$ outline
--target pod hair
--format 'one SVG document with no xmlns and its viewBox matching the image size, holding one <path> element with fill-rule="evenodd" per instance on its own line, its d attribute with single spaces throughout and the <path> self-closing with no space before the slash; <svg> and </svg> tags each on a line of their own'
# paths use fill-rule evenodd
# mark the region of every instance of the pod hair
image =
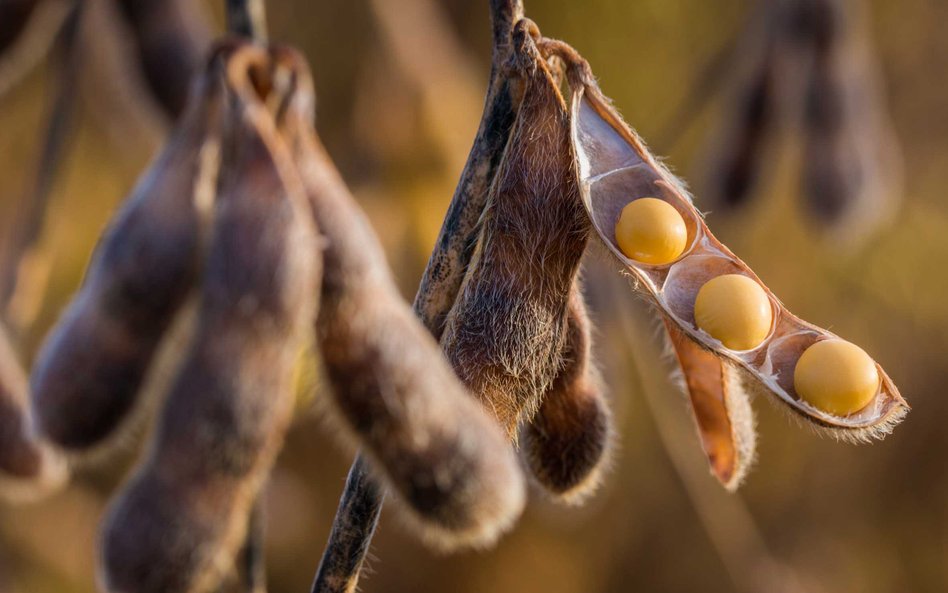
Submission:
<svg viewBox="0 0 948 593">
<path fill-rule="evenodd" d="M 484 111 L 473 145 L 430 257 L 413 305 L 416 313 L 435 338 L 440 340 L 447 316 L 456 299 L 476 245 L 481 217 L 488 200 L 488 195 L 509 138 L 523 93 L 523 81 L 509 70 L 508 64 L 511 59 L 511 35 L 514 24 L 523 18 L 523 6 L 521 0 L 491 0 L 490 10 L 493 34 L 492 64 Z"/>
<path fill-rule="evenodd" d="M 59 447 L 75 452 L 88 450 L 113 435 L 132 410 L 155 352 L 196 281 L 199 270 L 200 241 L 213 197 L 219 165 L 219 138 L 215 137 L 219 90 L 206 78 L 195 84 L 190 105 L 161 154 L 141 180 L 100 240 L 79 291 L 43 345 L 31 374 L 32 406 L 37 432 Z"/>
<path fill-rule="evenodd" d="M 592 359 L 590 323 L 584 298 L 577 282 L 570 294 L 566 342 L 562 355 L 563 365 L 551 387 L 544 396 L 538 412 L 529 423 L 525 424 L 521 432 L 521 448 L 522 454 L 536 481 L 559 501 L 569 504 L 579 504 L 596 490 L 607 462 L 609 450 L 613 440 L 613 428 L 611 411 L 603 393 L 601 378 Z"/>
<path fill-rule="evenodd" d="M 201 593 L 212 590 L 233 567 L 234 557 L 246 532 L 250 510 L 279 449 L 291 415 L 293 367 L 313 316 L 318 285 L 319 253 L 315 231 L 288 148 L 280 140 L 265 101 L 290 92 L 282 87 L 283 73 L 273 70 L 266 50 L 246 44 L 231 55 L 216 54 L 224 73 L 212 68 L 206 78 L 226 77 L 227 92 L 218 105 L 227 113 L 222 123 L 222 164 L 214 216 L 200 292 L 200 307 L 195 336 L 167 401 L 145 460 L 108 512 L 101 534 L 101 581 L 107 591 L 118 593 Z"/>
<path fill-rule="evenodd" d="M 525 499 L 524 480 L 516 457 L 500 430 L 481 407 L 465 391 L 427 331 L 401 297 L 385 261 L 384 251 L 363 212 L 359 209 L 313 131 L 311 111 L 290 107 L 285 133 L 295 148 L 297 164 L 307 190 L 312 214 L 325 239 L 323 280 L 320 309 L 316 321 L 316 332 L 331 397 L 332 409 L 338 413 L 402 503 L 410 522 L 419 527 L 426 541 L 442 548 L 488 545 L 520 515 Z M 300 93 L 311 92 L 308 71 L 299 56 L 287 51 L 282 58 L 299 63 Z"/>
<path fill-rule="evenodd" d="M 568 111 L 546 61 L 538 51 L 533 37 L 539 33 L 531 20 L 523 19 L 514 26 L 511 69 L 523 79 L 524 91 L 515 123 L 493 183 L 482 219 L 477 245 L 456 301 L 449 314 L 441 341 L 444 351 L 463 381 L 494 414 L 511 438 L 515 437 L 518 424 L 532 417 L 559 371 L 561 353 L 565 339 L 568 296 L 588 239 L 589 223 L 581 204 L 570 142 Z"/>
<path fill-rule="evenodd" d="M 66 464 L 63 459 L 29 432 L 27 378 L 7 337 L 6 329 L 0 324 L 0 497 L 13 501 L 36 499 L 53 491 L 64 483 L 68 475 Z"/>
</svg>

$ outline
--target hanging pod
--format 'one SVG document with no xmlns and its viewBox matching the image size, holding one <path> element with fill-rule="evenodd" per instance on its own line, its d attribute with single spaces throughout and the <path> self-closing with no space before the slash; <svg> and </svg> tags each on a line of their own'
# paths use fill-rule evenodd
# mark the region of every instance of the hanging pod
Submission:
<svg viewBox="0 0 948 593">
<path fill-rule="evenodd" d="M 809 69 L 803 96 L 803 126 L 805 147 L 803 153 L 803 189 L 806 211 L 815 221 L 841 238 L 857 236 L 876 225 L 893 212 L 901 181 L 899 147 L 885 108 L 879 80 L 878 66 L 873 61 L 864 7 L 850 0 L 810 0 L 803 4 L 809 19 Z"/>
<path fill-rule="evenodd" d="M 446 318 L 456 299 L 476 245 L 481 217 L 488 200 L 488 195 L 510 135 L 523 93 L 523 82 L 506 67 L 511 58 L 511 34 L 514 24 L 523 18 L 523 7 L 520 0 L 491 0 L 493 38 L 492 63 L 484 110 L 474 142 L 430 257 L 413 305 L 416 313 L 435 338 L 441 339 Z"/>
<path fill-rule="evenodd" d="M 159 345 L 198 277 L 200 243 L 213 202 L 219 167 L 219 118 L 221 89 L 213 77 L 201 77 L 192 89 L 191 102 L 165 147 L 108 227 L 93 255 L 81 287 L 43 345 L 31 374 L 32 406 L 37 432 L 59 447 L 78 453 L 91 448 L 111 437 L 132 409 Z"/>
<path fill-rule="evenodd" d="M 701 435 L 717 476 L 733 488 L 753 455 L 753 422 L 742 384 L 766 392 L 804 419 L 844 440 L 862 441 L 885 436 L 909 409 L 893 383 L 876 362 L 870 362 L 879 379 L 869 403 L 845 415 L 835 414 L 810 404 L 798 394 L 793 373 L 802 354 L 816 342 L 839 338 L 792 315 L 747 266 L 713 236 L 680 182 L 652 156 L 639 137 L 621 118 L 598 88 L 587 62 L 565 43 L 545 39 L 540 46 L 566 60 L 572 96 L 571 104 L 572 142 L 581 181 L 581 197 L 599 237 L 633 280 L 633 289 L 657 306 L 670 330 L 693 402 Z M 630 202 L 647 197 L 661 199 L 679 212 L 687 233 L 686 248 L 673 262 L 657 265 L 642 263 L 623 253 L 614 235 L 619 217 Z M 740 350 L 724 346 L 733 335 L 756 335 L 750 344 L 737 340 Z M 723 286 L 702 294 L 712 281 Z M 762 322 L 767 324 L 762 335 L 757 333 Z"/>
<path fill-rule="evenodd" d="M 0 497 L 14 501 L 37 498 L 49 493 L 64 483 L 68 475 L 66 464 L 55 452 L 29 432 L 28 388 L 26 376 L 9 341 L 4 327 L 0 325 Z"/>
<path fill-rule="evenodd" d="M 366 218 L 351 195 L 313 131 L 311 82 L 301 58 L 285 50 L 279 59 L 298 64 L 299 92 L 311 98 L 290 103 L 283 134 L 294 150 L 296 164 L 302 175 L 312 214 L 324 238 L 324 271 L 320 308 L 315 327 L 332 406 L 388 484 L 396 492 L 409 520 L 429 543 L 443 548 L 490 545 L 520 514 L 526 497 L 523 477 L 516 456 L 500 429 L 461 385 L 432 338 L 399 293 L 385 259 L 385 252 Z"/>
<path fill-rule="evenodd" d="M 579 504 L 595 491 L 599 484 L 613 438 L 613 427 L 611 411 L 604 394 L 600 375 L 592 359 L 591 328 L 584 297 L 577 280 L 570 294 L 566 341 L 562 354 L 563 365 L 549 390 L 544 394 L 538 412 L 521 430 L 521 448 L 526 464 L 539 484 L 558 500 L 570 504 Z"/>
<path fill-rule="evenodd" d="M 225 92 L 213 102 L 220 111 L 221 168 L 199 295 L 200 302 L 194 338 L 171 390 L 143 463 L 112 505 L 102 528 L 101 577 L 105 589 L 117 593 L 200 593 L 214 589 L 232 565 L 246 530 L 249 514 L 282 442 L 291 415 L 294 364 L 315 312 L 320 261 L 315 229 L 307 210 L 304 191 L 287 146 L 280 140 L 274 121 L 292 88 L 294 75 L 273 62 L 265 49 L 250 44 L 216 50 L 203 77 L 206 86 L 225 85 Z"/>
<path fill-rule="evenodd" d="M 566 334 L 567 300 L 589 235 L 588 220 L 582 208 L 570 144 L 568 111 L 547 63 L 533 41 L 538 32 L 531 20 L 518 21 L 513 31 L 510 69 L 523 80 L 523 94 L 513 128 L 490 191 L 475 250 L 454 306 L 449 313 L 441 344 L 457 373 L 514 439 L 519 424 L 535 415 L 544 393 L 549 389 L 559 371 Z"/>
</svg>

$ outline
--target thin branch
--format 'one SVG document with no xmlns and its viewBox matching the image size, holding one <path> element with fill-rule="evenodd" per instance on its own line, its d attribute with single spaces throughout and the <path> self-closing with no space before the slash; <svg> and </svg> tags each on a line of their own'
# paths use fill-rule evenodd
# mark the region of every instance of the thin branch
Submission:
<svg viewBox="0 0 948 593">
<path fill-rule="evenodd" d="M 248 534 L 240 553 L 239 560 L 238 573 L 243 586 L 243 590 L 249 593 L 266 593 L 266 572 L 264 544 L 266 529 L 266 519 L 263 504 L 263 495 L 261 494 L 255 503 L 248 521 Z"/>
<path fill-rule="evenodd" d="M 227 28 L 230 33 L 250 38 L 262 42 L 267 41 L 267 33 L 264 0 L 226 0 Z"/>
<path fill-rule="evenodd" d="M 483 118 L 472 149 L 451 203 L 414 303 L 414 310 L 428 329 L 436 338 L 440 335 L 444 318 L 452 304 L 471 254 L 477 221 L 486 201 L 486 189 L 489 185 L 514 119 L 514 111 L 503 70 L 509 51 L 509 39 L 513 26 L 524 14 L 522 0 L 489 0 L 493 45 L 492 65 Z M 361 570 L 382 508 L 384 492 L 369 472 L 367 460 L 359 453 L 353 463 L 311 593 L 352 593 L 356 589 Z"/>
<path fill-rule="evenodd" d="M 362 566 L 380 515 L 385 493 L 370 474 L 367 461 L 360 452 L 356 457 L 349 474 L 333 525 L 328 544 L 319 566 L 312 588 L 312 593 L 350 593 L 355 591 Z"/>
</svg>

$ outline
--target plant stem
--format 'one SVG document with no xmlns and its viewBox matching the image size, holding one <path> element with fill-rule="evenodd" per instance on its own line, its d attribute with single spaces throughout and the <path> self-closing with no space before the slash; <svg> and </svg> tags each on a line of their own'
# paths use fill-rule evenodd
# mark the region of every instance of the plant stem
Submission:
<svg viewBox="0 0 948 593">
<path fill-rule="evenodd" d="M 483 119 L 429 262 L 414 302 L 414 310 L 436 339 L 440 336 L 444 319 L 453 303 L 472 252 L 478 220 L 486 202 L 486 194 L 513 123 L 515 111 L 504 69 L 509 53 L 509 38 L 514 24 L 523 17 L 523 0 L 489 0 L 493 39 L 492 66 Z M 366 458 L 359 452 L 353 462 L 326 547 L 312 589 L 312 593 L 353 593 L 356 589 L 361 569 L 379 518 L 385 493 L 370 472 Z"/>
<path fill-rule="evenodd" d="M 385 493 L 370 474 L 367 461 L 360 452 L 353 462 L 333 525 L 328 544 L 319 566 L 312 588 L 312 593 L 331 593 L 342 592 L 349 593 L 355 591 L 362 566 L 380 515 Z"/>
<path fill-rule="evenodd" d="M 227 29 L 230 33 L 263 42 L 267 40 L 266 24 L 264 0 L 226 0 Z"/>
</svg>

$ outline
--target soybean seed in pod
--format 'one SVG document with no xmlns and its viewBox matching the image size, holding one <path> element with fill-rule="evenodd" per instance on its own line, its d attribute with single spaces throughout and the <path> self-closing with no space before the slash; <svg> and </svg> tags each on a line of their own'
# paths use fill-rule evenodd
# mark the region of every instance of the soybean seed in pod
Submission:
<svg viewBox="0 0 948 593">
<path fill-rule="evenodd" d="M 820 410 L 839 416 L 849 415 L 858 411 L 870 403 L 878 392 L 880 378 L 874 361 L 868 354 L 856 345 L 840 339 L 828 339 L 816 343 L 807 348 L 796 364 L 794 372 L 794 387 L 801 398 Z"/>
<path fill-rule="evenodd" d="M 671 204 L 658 198 L 647 197 L 633 200 L 623 208 L 615 228 L 616 242 L 623 253 L 632 260 L 648 264 L 658 265 L 670 263 L 679 257 L 685 249 L 687 240 L 687 230 L 683 217 Z"/>
<path fill-rule="evenodd" d="M 697 326 L 722 343 L 726 348 L 739 351 L 753 349 L 760 345 L 769 334 L 773 318 L 772 305 L 768 296 L 759 283 L 746 276 L 738 274 L 726 274 L 712 279 L 703 285 L 696 298 L 694 314 Z"/>
</svg>

